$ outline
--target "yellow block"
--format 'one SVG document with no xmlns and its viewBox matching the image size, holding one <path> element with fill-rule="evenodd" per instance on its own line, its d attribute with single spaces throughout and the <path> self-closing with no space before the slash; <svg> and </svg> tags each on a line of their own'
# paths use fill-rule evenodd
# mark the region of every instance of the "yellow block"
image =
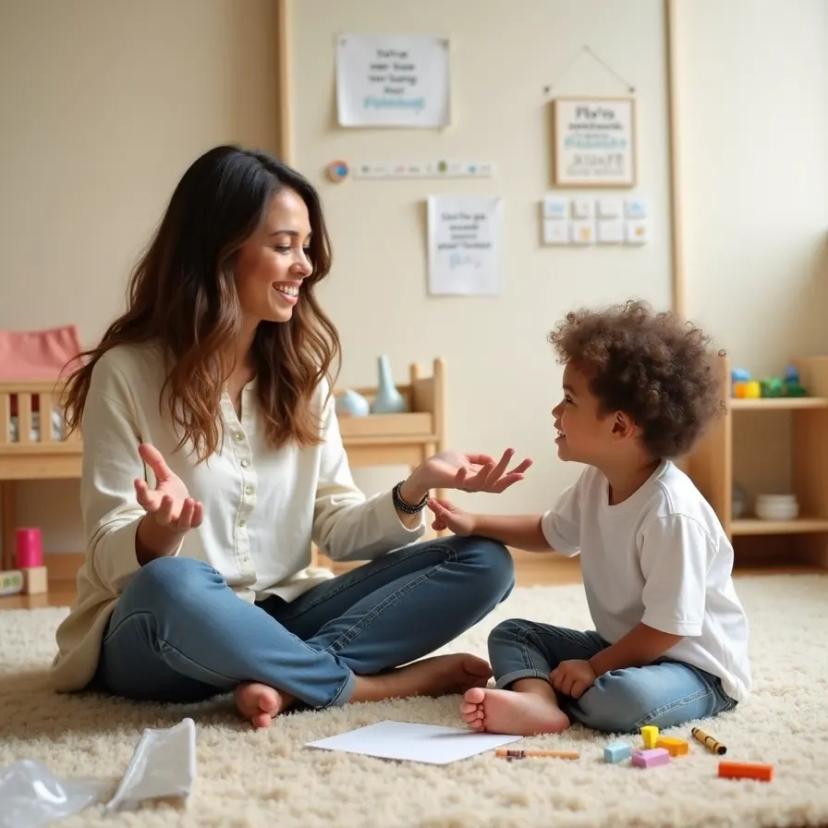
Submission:
<svg viewBox="0 0 828 828">
<path fill-rule="evenodd" d="M 659 737 L 656 742 L 656 747 L 666 749 L 670 753 L 671 757 L 685 755 L 689 753 L 689 743 L 682 739 L 671 737 Z"/>
<path fill-rule="evenodd" d="M 659 728 L 655 726 L 645 726 L 641 728 L 641 733 L 644 745 L 646 749 L 652 749 L 656 747 L 656 743 L 658 738 Z"/>
</svg>

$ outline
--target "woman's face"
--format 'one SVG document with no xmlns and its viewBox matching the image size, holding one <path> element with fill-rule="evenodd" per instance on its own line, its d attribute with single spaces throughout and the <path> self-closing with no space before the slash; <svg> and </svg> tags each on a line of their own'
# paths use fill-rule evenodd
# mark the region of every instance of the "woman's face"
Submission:
<svg viewBox="0 0 828 828">
<path fill-rule="evenodd" d="M 308 210 L 302 198 L 293 190 L 283 189 L 272 198 L 264 220 L 239 251 L 235 271 L 236 286 L 246 327 L 255 328 L 261 321 L 276 322 L 289 322 L 302 289 L 304 279 L 312 273 L 312 266 L 308 258 L 311 230 Z"/>
</svg>

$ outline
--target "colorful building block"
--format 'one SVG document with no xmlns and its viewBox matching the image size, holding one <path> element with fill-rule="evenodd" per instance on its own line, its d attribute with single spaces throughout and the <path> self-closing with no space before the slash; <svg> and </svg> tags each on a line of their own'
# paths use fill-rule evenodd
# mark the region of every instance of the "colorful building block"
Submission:
<svg viewBox="0 0 828 828">
<path fill-rule="evenodd" d="M 768 765 L 749 763 L 743 763 L 728 761 L 720 761 L 718 771 L 718 776 L 722 778 L 741 779 L 751 779 L 761 781 L 771 781 L 773 778 L 774 769 L 772 765 Z"/>
<path fill-rule="evenodd" d="M 28 595 L 45 594 L 48 592 L 48 572 L 46 566 L 37 566 L 39 567 L 22 568 L 24 583 L 24 593 Z"/>
<path fill-rule="evenodd" d="M 645 726 L 640 729 L 644 746 L 648 750 L 656 748 L 656 742 L 658 738 L 659 728 L 655 726 Z"/>
<path fill-rule="evenodd" d="M 632 755 L 632 765 L 637 767 L 648 768 L 668 764 L 670 760 L 670 754 L 665 748 L 648 749 L 635 751 Z"/>
<path fill-rule="evenodd" d="M 10 570 L 6 571 L 0 571 L 0 596 L 5 596 L 17 594 L 23 591 L 24 587 L 24 576 L 22 571 L 18 570 Z"/>
<path fill-rule="evenodd" d="M 671 757 L 685 755 L 689 753 L 689 743 L 682 739 L 671 737 L 659 737 L 656 742 L 656 747 L 666 749 L 670 753 Z"/>
<path fill-rule="evenodd" d="M 603 753 L 605 762 L 612 763 L 616 763 L 631 757 L 632 751 L 630 744 L 622 742 L 613 742 L 605 747 Z"/>
</svg>

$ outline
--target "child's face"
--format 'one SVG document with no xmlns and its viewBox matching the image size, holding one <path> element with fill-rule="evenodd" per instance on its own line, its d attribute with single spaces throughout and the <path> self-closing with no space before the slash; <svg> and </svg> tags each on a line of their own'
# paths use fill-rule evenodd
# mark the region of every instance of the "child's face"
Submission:
<svg viewBox="0 0 828 828">
<path fill-rule="evenodd" d="M 587 377 L 571 364 L 566 364 L 563 379 L 564 398 L 552 411 L 558 433 L 556 443 L 560 459 L 588 464 L 600 467 L 615 452 L 617 445 L 616 417 L 611 414 L 599 416 L 599 402 L 590 391 Z"/>
</svg>

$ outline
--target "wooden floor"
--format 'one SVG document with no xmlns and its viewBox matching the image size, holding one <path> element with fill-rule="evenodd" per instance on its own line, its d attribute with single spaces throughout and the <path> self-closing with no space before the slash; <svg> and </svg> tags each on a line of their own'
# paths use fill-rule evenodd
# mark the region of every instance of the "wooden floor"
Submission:
<svg viewBox="0 0 828 828">
<path fill-rule="evenodd" d="M 516 578 L 518 586 L 562 585 L 582 582 L 579 561 L 550 555 L 540 555 L 516 550 L 513 554 L 516 564 Z M 67 575 L 67 568 L 50 566 L 50 575 L 54 572 L 57 577 L 50 580 L 49 593 L 44 595 L 26 596 L 20 595 L 0 598 L 0 609 L 30 609 L 53 606 L 71 606 L 75 597 L 75 580 Z M 773 574 L 811 573 L 826 575 L 828 571 L 823 568 L 804 565 L 786 566 L 763 564 L 763 565 L 739 565 L 734 573 L 736 578 Z M 360 564 L 330 564 L 332 570 L 338 574 Z M 80 559 L 74 556 L 74 560 L 80 565 Z"/>
</svg>

